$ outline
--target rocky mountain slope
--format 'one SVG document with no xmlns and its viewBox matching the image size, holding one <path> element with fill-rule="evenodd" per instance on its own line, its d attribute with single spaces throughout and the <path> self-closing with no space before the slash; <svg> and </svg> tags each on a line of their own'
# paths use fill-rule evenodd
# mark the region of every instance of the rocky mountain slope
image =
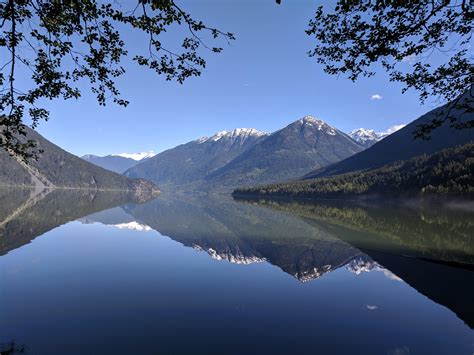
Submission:
<svg viewBox="0 0 474 355">
<path fill-rule="evenodd" d="M 286 127 L 270 135 L 226 165 L 209 175 L 206 179 L 206 186 L 230 188 L 245 185 L 249 185 L 283 181 L 300 177 L 315 169 L 323 167 L 342 160 L 363 150 L 362 146 L 344 133 L 322 121 L 310 116 L 307 116 L 292 123 Z"/>
<path fill-rule="evenodd" d="M 258 131 L 254 129 L 235 129 L 229 132 L 225 131 L 220 132 L 210 137 L 204 137 L 173 148 L 163 152 L 129 169 L 125 173 L 126 176 L 136 178 L 143 178 L 154 182 L 160 185 L 160 187 L 185 185 L 201 181 L 211 173 L 224 166 L 241 154 L 262 140 L 267 137 L 267 133 Z"/>
<path fill-rule="evenodd" d="M 385 131 L 381 132 L 377 132 L 372 129 L 361 128 L 355 129 L 349 132 L 348 135 L 353 139 L 366 148 L 368 148 L 390 135 L 406 126 L 405 124 L 398 124 L 390 127 Z"/>
<path fill-rule="evenodd" d="M 0 185 L 50 187 L 75 188 L 118 190 L 135 190 L 140 193 L 155 193 L 159 191 L 155 185 L 147 181 L 140 179 L 134 180 L 104 169 L 87 162 L 82 159 L 67 152 L 49 141 L 33 130 L 28 129 L 27 133 L 27 137 L 36 141 L 38 149 L 42 152 L 37 160 L 30 160 L 27 165 L 19 159 L 11 156 L 4 150 L 0 148 Z"/>
<path fill-rule="evenodd" d="M 360 144 L 366 148 L 368 148 L 384 138 L 389 134 L 385 132 L 375 132 L 375 130 L 362 128 L 358 128 L 348 133 L 349 136 Z"/>
</svg>

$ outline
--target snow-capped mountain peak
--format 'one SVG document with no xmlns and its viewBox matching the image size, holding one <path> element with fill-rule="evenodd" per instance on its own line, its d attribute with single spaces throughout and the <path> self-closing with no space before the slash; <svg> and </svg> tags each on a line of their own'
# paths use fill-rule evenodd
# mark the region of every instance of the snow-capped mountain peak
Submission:
<svg viewBox="0 0 474 355">
<path fill-rule="evenodd" d="M 308 115 L 303 117 L 303 118 L 299 120 L 299 123 L 305 126 L 314 127 L 316 127 L 318 131 L 323 131 L 328 134 L 333 136 L 336 135 L 336 129 L 328 124 L 324 121 L 320 119 L 318 119 L 310 115 Z"/>
<path fill-rule="evenodd" d="M 348 134 L 350 137 L 364 146 L 369 147 L 393 133 L 397 131 L 405 126 L 404 124 L 399 124 L 401 125 L 396 125 L 391 127 L 383 132 L 377 132 L 371 129 L 360 128 L 350 131 Z"/>
<path fill-rule="evenodd" d="M 217 133 L 210 137 L 209 140 L 213 141 L 217 141 L 224 137 L 229 135 L 229 132 L 224 130 Z"/>
<path fill-rule="evenodd" d="M 216 142 L 224 138 L 232 140 L 236 140 L 239 139 L 243 141 L 250 137 L 259 137 L 268 135 L 268 133 L 261 131 L 259 131 L 253 128 L 237 128 L 231 131 L 221 131 L 208 138 L 209 137 L 203 137 L 197 140 L 198 143 L 211 142 Z"/>
<path fill-rule="evenodd" d="M 132 159 L 136 161 L 139 161 L 148 158 L 150 158 L 156 155 L 157 154 L 152 151 L 147 151 L 149 152 L 130 153 L 127 153 L 111 154 L 113 156 L 117 156 Z"/>
<path fill-rule="evenodd" d="M 349 132 L 349 136 L 355 140 L 362 143 L 367 141 L 368 140 L 379 140 L 381 135 L 384 133 L 378 133 L 371 129 L 359 128 Z"/>
</svg>

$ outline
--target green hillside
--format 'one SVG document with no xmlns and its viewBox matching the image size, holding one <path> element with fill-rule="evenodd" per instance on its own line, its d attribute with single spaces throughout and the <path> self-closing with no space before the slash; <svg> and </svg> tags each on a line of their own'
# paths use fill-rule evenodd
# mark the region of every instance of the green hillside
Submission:
<svg viewBox="0 0 474 355">
<path fill-rule="evenodd" d="M 431 155 L 422 155 L 406 161 L 397 162 L 372 170 L 361 171 L 325 178 L 298 181 L 255 187 L 236 189 L 234 195 L 287 197 L 308 198 L 336 198 L 366 196 L 419 196 L 433 194 L 442 194 L 457 195 L 461 197 L 474 196 L 474 141 L 457 147 L 446 149 Z"/>
</svg>

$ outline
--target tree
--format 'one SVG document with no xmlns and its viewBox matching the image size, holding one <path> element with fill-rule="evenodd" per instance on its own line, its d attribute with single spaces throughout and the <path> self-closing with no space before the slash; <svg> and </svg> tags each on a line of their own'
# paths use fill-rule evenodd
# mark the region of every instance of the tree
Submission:
<svg viewBox="0 0 474 355">
<path fill-rule="evenodd" d="M 428 97 L 436 97 L 449 103 L 439 117 L 428 124 L 421 125 L 415 133 L 415 137 L 429 138 L 432 131 L 448 121 L 454 129 L 474 128 L 474 114 L 471 102 L 474 95 L 474 70 L 472 50 L 470 46 L 473 31 L 474 5 L 468 0 L 381 1 L 339 0 L 333 12 L 326 11 L 323 5 L 317 8 L 314 18 L 310 20 L 306 34 L 315 38 L 317 46 L 307 53 L 323 65 L 326 73 L 333 75 L 343 75 L 355 82 L 360 77 L 369 77 L 375 74 L 374 65 L 380 65 L 389 75 L 391 81 L 403 83 L 403 92 L 411 89 L 418 90 L 422 104 Z M 469 114 L 468 120 L 460 120 L 459 110 Z"/>
<path fill-rule="evenodd" d="M 110 101 L 125 107 L 129 102 L 122 97 L 115 83 L 116 79 L 125 73 L 125 68 L 121 65 L 123 58 L 131 54 L 133 59 L 138 65 L 147 67 L 166 79 L 183 83 L 187 78 L 199 76 L 207 61 L 200 54 L 203 49 L 217 54 L 222 51 L 222 47 L 207 45 L 201 35 L 206 35 L 214 41 L 221 37 L 228 42 L 234 39 L 233 35 L 208 26 L 192 17 L 172 0 L 137 0 L 133 7 L 128 10 L 115 1 L 108 3 L 95 0 L 7 0 L 0 2 L 0 106 L 0 147 L 25 160 L 38 157 L 34 141 L 27 139 L 25 119 L 29 118 L 34 129 L 41 120 L 48 120 L 49 112 L 41 106 L 41 100 L 62 98 L 66 100 L 81 97 L 81 92 L 77 85 L 80 80 L 87 80 L 100 105 L 104 105 Z M 120 33 L 125 27 L 146 34 L 147 42 L 145 53 L 128 53 L 125 42 Z M 174 25 L 184 26 L 189 34 L 183 38 L 178 51 L 175 44 L 168 47 L 160 41 L 160 36 Z M 20 66 L 29 70 L 28 87 L 24 88 L 16 85 Z"/>
</svg>

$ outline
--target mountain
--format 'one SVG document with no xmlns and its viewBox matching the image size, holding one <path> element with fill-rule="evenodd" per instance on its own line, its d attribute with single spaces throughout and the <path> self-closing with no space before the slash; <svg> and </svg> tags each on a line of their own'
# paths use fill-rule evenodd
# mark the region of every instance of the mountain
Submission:
<svg viewBox="0 0 474 355">
<path fill-rule="evenodd" d="M 427 196 L 431 194 L 456 196 L 460 198 L 472 198 L 474 194 L 474 141 L 454 148 L 449 148 L 430 155 L 424 155 L 402 161 L 398 161 L 375 169 L 351 172 L 345 174 L 322 178 L 302 180 L 277 184 L 238 189 L 233 193 L 237 196 L 264 196 L 302 198 L 352 198 L 360 196 L 371 197 L 385 196 L 400 197 L 410 197 Z"/>
<path fill-rule="evenodd" d="M 205 196 L 164 196 L 142 205 L 127 205 L 122 207 L 139 222 L 184 245 L 208 254 L 212 258 L 238 264 L 247 264 L 265 262 L 272 264 L 303 282 L 313 280 L 341 267 L 353 260 L 364 258 L 364 254 L 344 242 L 341 242 L 326 230 L 310 226 L 304 221 L 298 218 L 248 204 L 236 203 L 226 196 L 213 197 Z"/>
<path fill-rule="evenodd" d="M 368 148 L 379 141 L 388 136 L 388 133 L 384 132 L 374 132 L 376 131 L 370 129 L 358 128 L 348 133 L 349 136 L 360 144 L 366 148 Z"/>
<path fill-rule="evenodd" d="M 125 153 L 113 154 L 110 156 L 116 156 L 131 159 L 137 161 L 142 161 L 142 160 L 154 157 L 157 154 L 152 151 L 147 151 L 149 152 L 130 153 Z"/>
<path fill-rule="evenodd" d="M 322 169 L 315 170 L 307 175 L 306 178 L 313 178 L 341 174 L 357 170 L 370 169 L 377 168 L 396 161 L 409 159 L 424 154 L 432 154 L 443 149 L 452 147 L 466 143 L 474 140 L 474 129 L 454 129 L 450 127 L 450 123 L 446 122 L 438 128 L 433 131 L 429 140 L 415 139 L 413 135 L 419 125 L 429 123 L 433 120 L 438 120 L 449 112 L 452 117 L 457 116 L 460 122 L 468 122 L 472 120 L 474 116 L 474 98 L 468 93 L 458 98 L 459 106 L 463 108 L 450 108 L 450 103 L 437 108 L 429 112 L 365 150 L 351 157 Z"/>
<path fill-rule="evenodd" d="M 240 128 L 229 132 L 225 131 L 220 132 L 210 137 L 204 137 L 173 148 L 163 152 L 127 170 L 124 174 L 129 177 L 143 178 L 154 182 L 160 185 L 160 187 L 184 185 L 201 181 L 208 175 L 213 172 L 222 167 L 247 150 L 265 138 L 268 134 L 254 129 Z"/>
<path fill-rule="evenodd" d="M 398 124 L 400 125 L 395 125 L 383 132 L 376 132 L 375 130 L 362 128 L 355 129 L 348 133 L 349 136 L 356 141 L 366 148 L 370 147 L 379 141 L 385 138 L 391 134 L 401 129 L 407 125 L 404 124 Z"/>
<path fill-rule="evenodd" d="M 228 164 L 210 174 L 206 179 L 207 186 L 221 186 L 227 188 L 231 188 L 244 185 L 268 183 L 298 178 L 314 170 L 337 162 L 363 150 L 362 146 L 344 133 L 322 121 L 309 116 L 298 120 L 266 137 Z"/>
<path fill-rule="evenodd" d="M 81 158 L 93 164 L 101 167 L 108 170 L 113 171 L 120 174 L 124 173 L 126 170 L 156 155 L 151 152 L 143 152 L 141 153 L 129 153 L 113 154 L 105 156 L 98 156 L 90 154 L 82 156 Z"/>
<path fill-rule="evenodd" d="M 0 185 L 76 188 L 118 190 L 136 190 L 137 192 L 145 194 L 159 192 L 158 188 L 153 184 L 147 181 L 141 179 L 133 180 L 113 172 L 103 169 L 69 153 L 47 140 L 35 131 L 27 128 L 27 138 L 34 140 L 37 144 L 37 149 L 42 152 L 37 160 L 31 159 L 27 165 L 19 159 L 12 157 L 4 150 L 0 148 Z"/>
</svg>

